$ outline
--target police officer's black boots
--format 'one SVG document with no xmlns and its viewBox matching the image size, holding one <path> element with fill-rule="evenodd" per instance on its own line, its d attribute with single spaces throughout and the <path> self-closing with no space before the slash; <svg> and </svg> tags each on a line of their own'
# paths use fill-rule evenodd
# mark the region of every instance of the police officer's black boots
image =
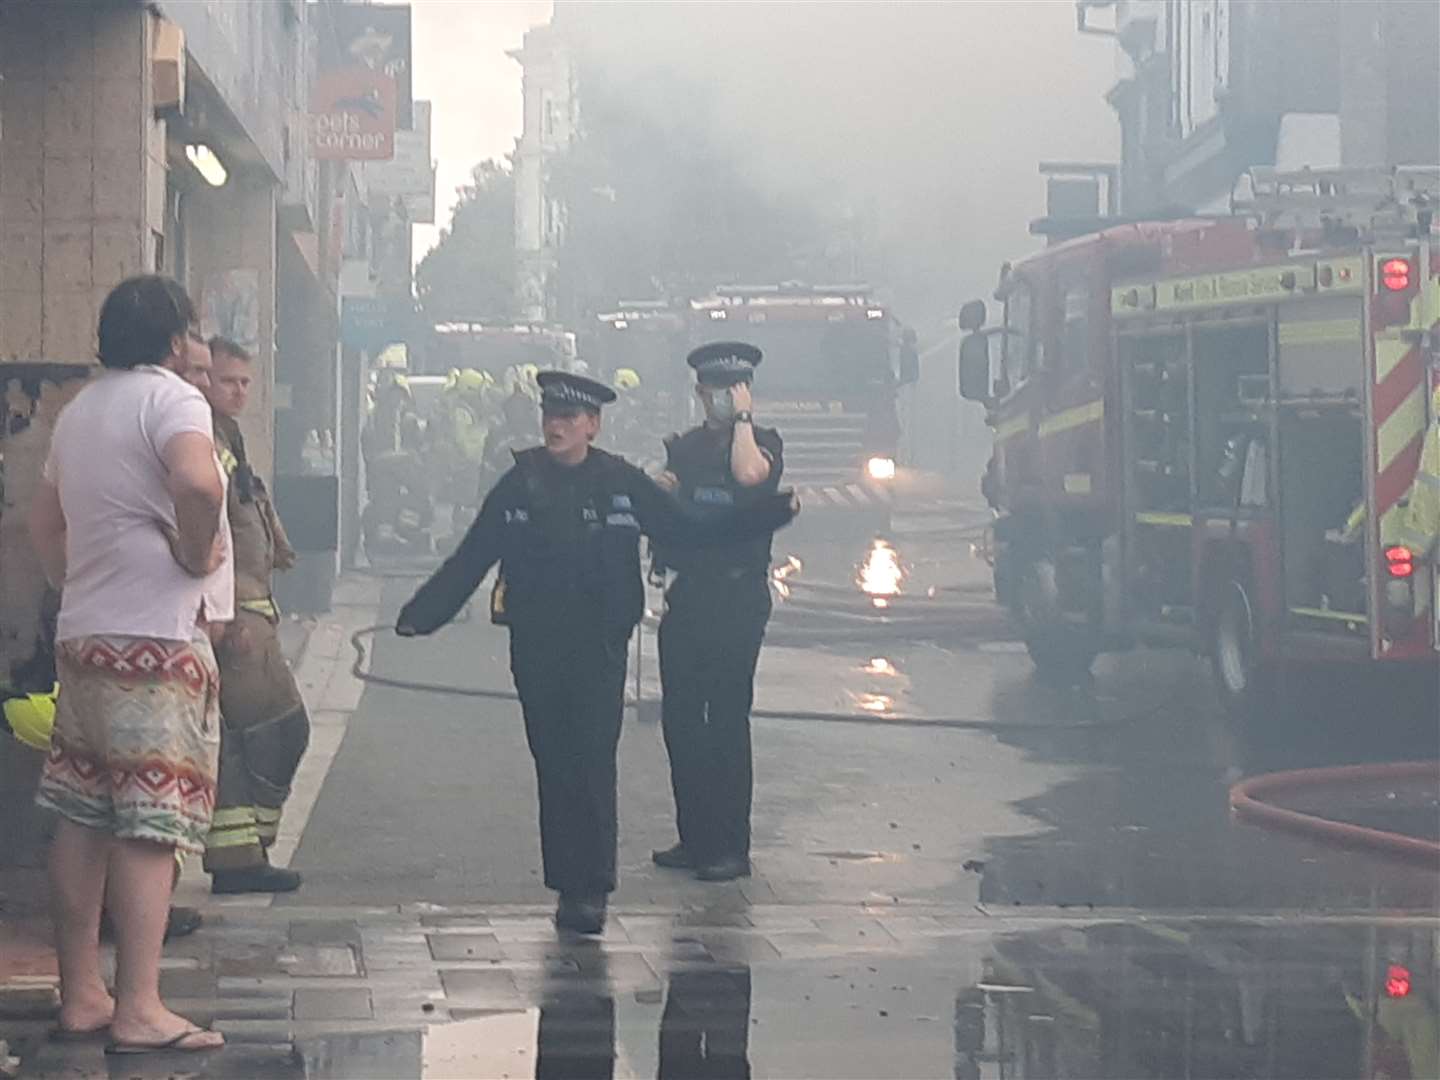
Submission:
<svg viewBox="0 0 1440 1080">
<path fill-rule="evenodd" d="M 603 894 L 562 893 L 559 898 L 555 918 L 557 928 L 578 934 L 597 935 L 603 932 L 606 920 L 607 897 Z"/>
<path fill-rule="evenodd" d="M 669 869 L 694 869 L 697 862 L 681 841 L 666 849 L 652 851 L 652 860 L 656 866 Z"/>
</svg>

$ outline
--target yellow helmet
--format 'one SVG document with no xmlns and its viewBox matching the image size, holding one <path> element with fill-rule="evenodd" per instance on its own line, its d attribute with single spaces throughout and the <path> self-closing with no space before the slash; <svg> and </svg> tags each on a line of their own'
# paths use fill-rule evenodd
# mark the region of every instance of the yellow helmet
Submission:
<svg viewBox="0 0 1440 1080">
<path fill-rule="evenodd" d="M 625 391 L 634 390 L 640 386 L 641 380 L 637 372 L 629 368 L 620 368 L 615 371 L 612 380 L 615 390 Z"/>
<path fill-rule="evenodd" d="M 42 752 L 49 751 L 55 716 L 57 688 L 48 694 L 30 694 L 5 700 L 3 707 L 5 720 L 16 738 L 26 746 Z"/>
<path fill-rule="evenodd" d="M 470 392 L 478 391 L 484 389 L 488 381 L 485 373 L 472 368 L 467 368 L 460 372 L 457 377 L 456 384 L 459 390 Z"/>
</svg>

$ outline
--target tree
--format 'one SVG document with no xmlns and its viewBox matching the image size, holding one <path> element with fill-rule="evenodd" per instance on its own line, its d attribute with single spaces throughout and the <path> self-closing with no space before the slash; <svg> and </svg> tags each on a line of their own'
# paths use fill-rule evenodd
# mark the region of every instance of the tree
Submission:
<svg viewBox="0 0 1440 1080">
<path fill-rule="evenodd" d="M 508 322 L 515 313 L 514 292 L 514 178 L 508 164 L 489 159 L 473 168 L 471 183 L 460 189 L 449 227 L 441 232 L 439 242 L 421 261 L 416 272 L 418 300 L 428 322 Z"/>
<path fill-rule="evenodd" d="M 561 318 L 576 322 L 597 308 L 624 299 L 694 295 L 726 282 L 832 278 L 824 253 L 833 229 L 813 202 L 765 190 L 746 173 L 742 146 L 717 136 L 717 107 L 710 90 L 677 72 L 646 71 L 644 78 L 623 79 L 601 59 L 592 58 L 579 64 L 581 134 L 550 168 L 549 183 L 566 207 L 566 227 L 558 268 Z"/>
</svg>

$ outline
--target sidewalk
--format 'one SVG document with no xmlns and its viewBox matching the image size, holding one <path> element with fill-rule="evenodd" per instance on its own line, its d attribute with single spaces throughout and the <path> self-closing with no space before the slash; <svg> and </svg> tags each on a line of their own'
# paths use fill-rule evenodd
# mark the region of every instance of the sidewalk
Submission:
<svg viewBox="0 0 1440 1080">
<path fill-rule="evenodd" d="M 329 763 L 343 733 L 344 722 L 359 700 L 360 684 L 348 673 L 353 657 L 348 640 L 352 631 L 375 621 L 379 599 L 379 581 L 352 574 L 337 583 L 332 612 L 318 618 L 287 618 L 280 627 L 281 644 L 311 708 L 315 726 L 310 754 L 300 777 L 274 854 L 277 864 L 287 864 Z M 48 908 L 48 887 L 43 868 L 0 868 L 0 1046 L 5 1038 L 5 1025 L 14 1020 L 49 1023 L 58 1007 L 58 979 Z M 197 857 L 187 861 L 173 901 L 178 905 L 209 907 L 208 880 Z M 241 907 L 269 904 L 270 897 L 237 897 Z"/>
<path fill-rule="evenodd" d="M 600 942 L 557 936 L 547 910 L 536 907 L 291 907 L 216 915 L 199 934 L 168 949 L 162 986 L 172 1007 L 227 1034 L 227 1048 L 203 1057 L 158 1054 L 125 1061 L 124 1077 L 266 1077 L 737 1076 L 754 1075 L 850 1077 L 976 1076 L 995 1050 L 984 1031 L 1022 994 L 1025 1014 L 1049 1021 L 1075 1047 L 1094 1039 L 1099 1009 L 1150 1009 L 1161 1029 L 1179 1022 L 1188 1005 L 1164 988 L 1172 977 L 1201 981 L 1223 1000 L 1244 992 L 1246 966 L 1282 953 L 1295 970 L 1313 971 L 1277 999 L 1301 1033 L 1344 1002 L 1319 972 L 1356 961 L 1373 930 L 1434 929 L 1433 917 L 1172 913 L 1158 919 L 1138 913 L 853 905 L 747 905 L 742 902 L 683 909 L 628 907 L 617 910 Z M 46 1021 L 0 1021 L 0 1034 L 24 1058 L 24 1075 L 43 1079 L 110 1074 L 100 1046 L 45 1042 Z M 1219 1038 L 1209 1049 L 1253 1058 L 1283 1033 L 1269 1029 L 1248 1046 Z M 1183 1063 L 1155 1060 L 1156 1075 L 1182 1075 Z M 1184 1051 L 1179 1041 L 1150 1049 L 1166 1058 Z"/>
</svg>

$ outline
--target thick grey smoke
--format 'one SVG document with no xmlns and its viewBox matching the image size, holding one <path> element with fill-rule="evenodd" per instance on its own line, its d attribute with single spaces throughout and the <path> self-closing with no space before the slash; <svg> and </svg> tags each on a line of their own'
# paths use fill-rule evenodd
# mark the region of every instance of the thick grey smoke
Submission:
<svg viewBox="0 0 1440 1080">
<path fill-rule="evenodd" d="M 1043 212 L 1043 183 L 1035 169 L 1040 158 L 1108 160 L 1116 155 L 1116 124 L 1102 94 L 1114 81 L 1114 43 L 1076 34 L 1072 4 L 1062 2 L 866 3 L 561 3 L 556 4 L 556 21 L 599 62 L 606 78 L 657 126 L 680 129 L 701 124 L 762 190 L 806 198 L 832 216 L 851 218 L 864 243 L 863 274 L 882 282 L 900 315 L 933 337 L 961 299 L 990 291 L 1000 262 L 1036 246 L 1025 226 Z"/>
</svg>

